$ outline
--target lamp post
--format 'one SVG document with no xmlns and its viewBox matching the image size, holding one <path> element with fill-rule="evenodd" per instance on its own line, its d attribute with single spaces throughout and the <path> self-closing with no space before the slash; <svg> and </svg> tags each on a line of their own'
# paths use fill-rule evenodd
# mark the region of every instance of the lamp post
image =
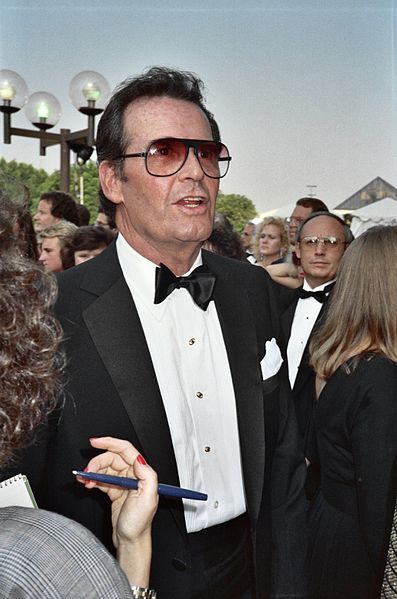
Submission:
<svg viewBox="0 0 397 599">
<path fill-rule="evenodd" d="M 91 156 L 95 142 L 95 117 L 103 111 L 110 93 L 109 84 L 103 76 L 93 71 L 84 71 L 75 76 L 72 80 L 69 87 L 69 95 L 74 106 L 88 118 L 87 128 L 72 132 L 70 129 L 60 129 L 60 133 L 54 133 L 47 131 L 58 122 L 61 116 L 61 105 L 53 95 L 46 92 L 37 92 L 28 97 L 28 88 L 23 78 L 13 71 L 7 70 L 0 70 L 0 110 L 3 114 L 4 128 L 4 144 L 11 144 L 12 135 L 40 139 L 40 155 L 45 156 L 47 147 L 60 144 L 60 189 L 65 192 L 69 192 L 70 176 L 70 150 L 75 151 L 83 163 Z M 30 122 L 39 130 L 11 127 L 11 115 L 25 106 L 25 113 Z"/>
</svg>

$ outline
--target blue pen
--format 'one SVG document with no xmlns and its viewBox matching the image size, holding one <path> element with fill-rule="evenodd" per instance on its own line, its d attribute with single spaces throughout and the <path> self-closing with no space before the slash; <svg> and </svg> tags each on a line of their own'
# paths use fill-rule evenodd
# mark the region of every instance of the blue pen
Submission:
<svg viewBox="0 0 397 599">
<path fill-rule="evenodd" d="M 77 476 L 91 480 L 108 484 L 116 485 L 122 487 L 135 490 L 138 488 L 138 480 L 133 478 L 113 476 L 98 473 L 78 471 L 74 470 L 72 473 Z M 170 497 L 183 498 L 203 501 L 207 501 L 208 495 L 203 493 L 175 486 L 159 483 L 158 486 L 158 491 L 159 495 L 164 495 Z"/>
</svg>

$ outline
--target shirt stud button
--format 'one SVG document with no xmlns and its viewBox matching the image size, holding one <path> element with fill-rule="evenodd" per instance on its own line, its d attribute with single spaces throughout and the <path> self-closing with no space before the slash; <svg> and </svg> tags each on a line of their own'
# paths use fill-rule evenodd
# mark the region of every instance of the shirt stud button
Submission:
<svg viewBox="0 0 397 599">
<path fill-rule="evenodd" d="M 219 505 L 219 501 L 216 500 L 214 503 L 214 508 L 217 509 Z"/>
<path fill-rule="evenodd" d="M 190 346 L 194 345 L 195 341 L 195 338 L 190 338 L 188 342 Z"/>
<path fill-rule="evenodd" d="M 210 446 L 205 446 L 204 449 L 205 452 L 208 453 L 212 450 L 211 449 Z"/>
<path fill-rule="evenodd" d="M 203 397 L 203 393 L 198 391 L 197 393 L 196 391 L 196 396 L 198 399 L 202 399 Z"/>
</svg>

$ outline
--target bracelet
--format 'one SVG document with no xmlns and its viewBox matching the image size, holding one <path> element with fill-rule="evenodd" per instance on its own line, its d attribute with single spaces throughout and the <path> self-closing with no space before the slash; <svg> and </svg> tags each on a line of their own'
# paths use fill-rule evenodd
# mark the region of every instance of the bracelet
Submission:
<svg viewBox="0 0 397 599">
<path fill-rule="evenodd" d="M 157 599 L 157 595 L 155 590 L 144 587 L 136 586 L 135 585 L 131 587 L 133 599 Z"/>
</svg>

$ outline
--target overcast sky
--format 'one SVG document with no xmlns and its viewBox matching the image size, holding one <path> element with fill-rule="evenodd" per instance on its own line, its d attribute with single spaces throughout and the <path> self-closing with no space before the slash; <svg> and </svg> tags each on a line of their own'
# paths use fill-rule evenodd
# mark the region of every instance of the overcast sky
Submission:
<svg viewBox="0 0 397 599">
<path fill-rule="evenodd" d="M 308 193 L 307 185 L 317 185 L 317 195 L 334 207 L 378 175 L 397 187 L 396 50 L 396 0 L 254 0 L 236 1 L 146 0 L 144 4 L 134 0 L 50 0 L 0 0 L 0 67 L 16 71 L 25 79 L 30 93 L 43 90 L 53 93 L 62 104 L 63 116 L 54 131 L 60 128 L 80 129 L 86 127 L 85 118 L 74 109 L 68 96 L 69 82 L 81 70 L 95 70 L 105 76 L 112 88 L 126 77 L 141 72 L 145 67 L 160 64 L 194 71 L 204 80 L 207 90 L 207 103 L 219 122 L 223 141 L 228 145 L 233 158 L 229 173 L 222 183 L 222 192 L 248 195 L 260 212 L 290 203 Z M 45 159 L 39 156 L 38 141 L 14 137 L 11 146 L 1 145 L 1 155 L 8 160 L 14 159 L 52 170 L 59 167 L 59 148 L 50 148 Z M 13 116 L 13 126 L 30 127 L 22 111 Z"/>
</svg>

